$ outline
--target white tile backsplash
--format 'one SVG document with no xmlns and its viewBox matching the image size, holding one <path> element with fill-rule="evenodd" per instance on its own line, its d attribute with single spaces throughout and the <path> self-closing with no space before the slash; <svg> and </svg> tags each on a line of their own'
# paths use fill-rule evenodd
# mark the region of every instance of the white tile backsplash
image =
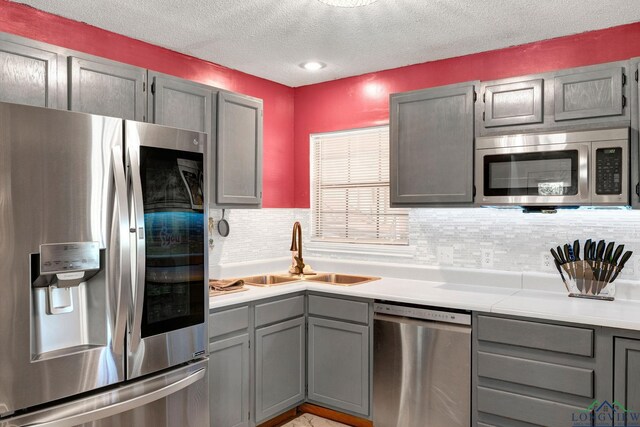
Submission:
<svg viewBox="0 0 640 427">
<path fill-rule="evenodd" d="M 397 261 L 406 264 L 505 271 L 555 273 L 553 265 L 543 268 L 543 255 L 549 254 L 549 248 L 579 239 L 582 246 L 587 238 L 625 243 L 626 249 L 634 251 L 634 255 L 623 271 L 621 279 L 640 280 L 640 212 L 625 210 L 596 209 L 592 210 L 561 210 L 554 214 L 526 214 L 514 209 L 492 209 L 480 208 L 450 209 L 410 209 L 410 245 L 416 248 L 412 256 Z M 229 237 L 223 238 L 214 231 L 212 235 L 214 246 L 210 251 L 210 266 L 284 257 L 289 257 L 292 225 L 296 220 L 301 222 L 306 244 L 310 235 L 310 209 L 284 209 L 227 210 L 225 216 L 229 222 L 231 230 Z M 355 260 L 383 260 L 383 256 L 306 251 L 306 255 Z M 211 216 L 216 222 L 221 216 L 221 210 L 211 211 Z"/>
</svg>

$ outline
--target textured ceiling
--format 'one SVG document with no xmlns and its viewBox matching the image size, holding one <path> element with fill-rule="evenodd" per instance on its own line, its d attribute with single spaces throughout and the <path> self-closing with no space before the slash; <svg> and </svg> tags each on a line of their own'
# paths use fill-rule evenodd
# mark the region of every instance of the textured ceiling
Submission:
<svg viewBox="0 0 640 427">
<path fill-rule="evenodd" d="M 637 1 L 623 0 L 380 0 L 368 6 L 352 8 L 338 8 L 313 0 L 103 0 L 96 1 L 77 0 L 18 0 L 36 8 L 89 24 L 294 87 L 401 66 L 468 54 L 633 22 L 640 21 L 640 8 Z M 304 70 L 297 65 L 306 60 L 317 60 L 327 64 L 326 68 L 312 73 Z"/>
</svg>

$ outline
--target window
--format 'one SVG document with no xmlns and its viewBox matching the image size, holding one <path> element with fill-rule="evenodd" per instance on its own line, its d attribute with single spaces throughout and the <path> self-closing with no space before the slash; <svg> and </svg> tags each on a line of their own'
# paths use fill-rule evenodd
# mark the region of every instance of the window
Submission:
<svg viewBox="0 0 640 427">
<path fill-rule="evenodd" d="M 312 240 L 319 241 L 351 243 L 408 245 L 408 209 L 390 208 L 389 183 L 389 126 L 384 126 L 340 132 L 311 135 Z"/>
</svg>

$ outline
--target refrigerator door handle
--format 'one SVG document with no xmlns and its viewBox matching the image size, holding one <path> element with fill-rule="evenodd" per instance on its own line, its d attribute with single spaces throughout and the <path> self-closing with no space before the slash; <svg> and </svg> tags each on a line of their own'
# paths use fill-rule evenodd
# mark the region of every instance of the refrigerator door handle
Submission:
<svg viewBox="0 0 640 427">
<path fill-rule="evenodd" d="M 112 229 L 112 238 L 118 238 L 119 253 L 117 254 L 119 274 L 117 276 L 117 287 L 116 291 L 117 299 L 117 306 L 114 329 L 113 340 L 113 349 L 116 354 L 123 354 L 125 341 L 127 304 L 125 298 L 127 294 L 125 288 L 125 283 L 131 280 L 131 269 L 129 232 L 128 227 L 127 193 L 125 173 L 123 163 L 123 154 L 121 145 L 112 147 L 112 165 L 114 177 L 115 189 L 115 202 L 117 206 L 117 236 L 113 235 Z"/>
<path fill-rule="evenodd" d="M 141 324 L 144 298 L 146 258 L 144 212 L 141 178 L 140 177 L 139 146 L 133 145 L 129 147 L 129 156 L 131 195 L 133 211 L 131 232 L 135 238 L 135 242 L 132 246 L 135 250 L 136 269 L 135 274 L 132 275 L 133 279 L 132 287 L 133 293 L 132 297 L 133 305 L 133 310 L 130 331 L 130 353 L 136 352 L 141 340 Z"/>
<path fill-rule="evenodd" d="M 70 427 L 92 422 L 126 412 L 143 406 L 176 393 L 203 379 L 206 373 L 206 368 L 202 368 L 192 373 L 186 377 L 175 382 L 153 391 L 127 400 L 98 408 L 88 408 L 80 413 L 68 416 L 66 410 L 60 410 L 58 415 L 54 409 L 47 414 L 47 418 L 54 420 L 25 425 L 25 427 Z"/>
</svg>

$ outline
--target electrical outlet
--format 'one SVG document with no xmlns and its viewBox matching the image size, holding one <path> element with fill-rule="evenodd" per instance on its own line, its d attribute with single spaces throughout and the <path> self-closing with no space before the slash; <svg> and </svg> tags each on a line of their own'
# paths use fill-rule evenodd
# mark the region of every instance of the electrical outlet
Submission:
<svg viewBox="0 0 640 427">
<path fill-rule="evenodd" d="M 492 268 L 494 265 L 494 250 L 492 249 L 481 249 L 481 268 Z"/>
<path fill-rule="evenodd" d="M 549 251 L 545 251 L 540 254 L 541 258 L 540 259 L 541 262 L 540 267 L 542 271 L 547 271 L 551 269 L 554 264 L 554 260 L 552 256 Z"/>
<path fill-rule="evenodd" d="M 437 256 L 438 264 L 441 265 L 453 265 L 453 247 L 437 247 Z"/>
</svg>

